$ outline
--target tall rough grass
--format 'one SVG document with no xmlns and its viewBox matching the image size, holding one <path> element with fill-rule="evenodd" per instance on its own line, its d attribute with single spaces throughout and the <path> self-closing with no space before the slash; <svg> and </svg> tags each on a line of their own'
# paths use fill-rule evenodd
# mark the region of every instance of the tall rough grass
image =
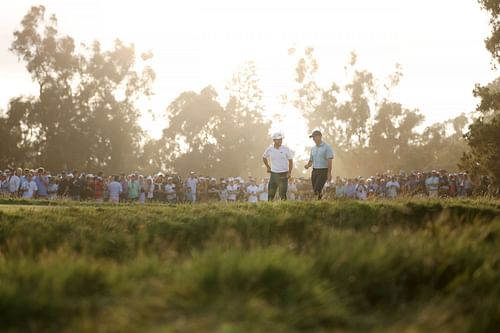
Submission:
<svg viewBox="0 0 500 333">
<path fill-rule="evenodd" d="M 403 201 L 364 203 L 355 202 L 283 203 L 251 205 L 107 206 L 65 204 L 55 207 L 27 207 L 25 202 L 10 202 L 8 208 L 0 208 L 0 332 L 442 332 L 496 332 L 500 326 L 500 207 L 499 201 Z"/>
</svg>

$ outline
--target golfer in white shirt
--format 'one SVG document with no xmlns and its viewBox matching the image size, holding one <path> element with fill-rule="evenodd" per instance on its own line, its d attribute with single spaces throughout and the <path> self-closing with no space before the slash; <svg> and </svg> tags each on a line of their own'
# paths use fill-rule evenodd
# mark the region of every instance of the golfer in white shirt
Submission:
<svg viewBox="0 0 500 333">
<path fill-rule="evenodd" d="M 288 179 L 291 175 L 293 168 L 293 152 L 286 146 L 282 145 L 283 135 L 279 132 L 272 135 L 274 144 L 266 149 L 263 155 L 263 162 L 267 169 L 267 172 L 271 174 L 268 187 L 268 200 L 270 201 L 274 200 L 275 195 L 278 189 L 281 200 L 286 200 L 287 198 Z"/>
</svg>

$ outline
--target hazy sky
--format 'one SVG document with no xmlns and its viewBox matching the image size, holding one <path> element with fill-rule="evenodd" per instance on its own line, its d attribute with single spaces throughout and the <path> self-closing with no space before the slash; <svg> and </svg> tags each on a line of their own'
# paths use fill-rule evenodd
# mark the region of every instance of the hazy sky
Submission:
<svg viewBox="0 0 500 333">
<path fill-rule="evenodd" d="M 246 61 L 255 60 L 269 111 L 289 114 L 286 124 L 274 124 L 273 128 L 280 128 L 289 133 L 290 145 L 297 146 L 302 139 L 294 134 L 305 129 L 294 113 L 278 103 L 278 97 L 290 89 L 293 82 L 293 62 L 287 53 L 288 48 L 295 46 L 300 49 L 309 46 L 313 46 L 320 66 L 318 80 L 325 86 L 345 80 L 343 68 L 352 50 L 357 50 L 360 65 L 382 79 L 391 73 L 396 63 L 402 64 L 404 76 L 400 85 L 391 97 L 407 107 L 420 109 L 429 122 L 441 121 L 474 109 L 477 102 L 471 93 L 475 83 L 487 83 L 495 77 L 490 64 L 490 54 L 485 50 L 483 39 L 489 35 L 488 15 L 480 10 L 476 0 L 399 0 L 273 1 L 269 0 L 235 1 L 199 1 L 51 0 L 37 2 L 26 0 L 1 0 L 0 5 L 0 108 L 6 109 L 9 98 L 23 94 L 35 93 L 36 89 L 24 67 L 8 50 L 13 32 L 20 24 L 21 19 L 32 5 L 44 4 L 49 14 L 54 13 L 58 18 L 60 31 L 75 38 L 77 42 L 89 43 L 96 38 L 108 46 L 115 37 L 135 44 L 138 52 L 151 50 L 154 54 L 153 66 L 158 76 L 154 86 L 155 96 L 147 105 L 158 115 L 162 115 L 167 105 L 180 93 L 187 90 L 198 91 L 211 83 L 221 92 L 236 67 Z M 154 137 L 164 125 L 159 117 L 156 122 L 144 116 L 143 124 Z"/>
</svg>

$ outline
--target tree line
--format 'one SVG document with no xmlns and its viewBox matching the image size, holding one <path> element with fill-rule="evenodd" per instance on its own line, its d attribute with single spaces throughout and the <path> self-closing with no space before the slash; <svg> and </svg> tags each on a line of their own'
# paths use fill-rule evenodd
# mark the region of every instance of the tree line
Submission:
<svg viewBox="0 0 500 333">
<path fill-rule="evenodd" d="M 159 171 L 182 172 L 195 168 L 203 175 L 262 175 L 261 153 L 270 142 L 269 135 L 271 120 L 266 116 L 266 109 L 255 63 L 247 61 L 236 69 L 226 88 L 227 102 L 222 103 L 218 93 L 211 85 L 198 92 L 186 90 L 166 106 L 166 123 L 159 139 L 149 138 L 138 123 L 141 112 L 136 101 L 152 95 L 155 73 L 149 62 L 154 54 L 148 53 L 139 54 L 133 45 L 117 39 L 111 49 L 104 49 L 97 40 L 90 45 L 80 44 L 58 30 L 56 16 L 47 14 L 44 5 L 31 8 L 21 22 L 21 28 L 14 32 L 10 49 L 24 64 L 39 89 L 35 96 L 17 96 L 12 98 L 0 119 L 0 165 L 44 166 L 50 170 L 83 169 L 93 172 L 101 170 L 107 173 L 135 170 L 147 172 Z M 463 114 L 444 122 L 422 127 L 425 119 L 418 109 L 410 109 L 390 98 L 390 91 L 397 86 L 403 74 L 399 65 L 387 80 L 381 80 L 368 70 L 360 68 L 354 51 L 345 67 L 347 84 L 332 82 L 326 90 L 318 84 L 316 76 L 319 66 L 312 47 L 303 50 L 289 49 L 289 56 L 295 60 L 295 88 L 282 96 L 282 100 L 300 111 L 309 129 L 322 128 L 324 139 L 335 147 L 337 156 L 335 168 L 337 174 L 348 176 L 373 174 L 384 171 L 444 169 L 456 170 L 458 166 L 471 172 L 491 175 L 495 181 L 499 180 L 500 117 L 497 105 L 500 100 L 497 81 L 485 87 L 477 86 L 473 93 L 482 100 L 478 108 L 479 117 L 473 120 Z M 498 8 L 489 1 L 481 1 L 482 6 L 492 14 L 493 34 L 486 44 L 499 62 Z"/>
</svg>

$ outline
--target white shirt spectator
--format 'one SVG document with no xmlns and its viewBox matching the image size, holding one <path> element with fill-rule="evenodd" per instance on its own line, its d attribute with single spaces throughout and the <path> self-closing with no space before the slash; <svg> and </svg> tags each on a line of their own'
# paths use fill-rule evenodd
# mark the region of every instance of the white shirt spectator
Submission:
<svg viewBox="0 0 500 333">
<path fill-rule="evenodd" d="M 356 187 L 355 194 L 356 192 L 356 198 L 360 200 L 367 200 L 367 196 L 368 190 L 365 184 L 358 184 Z"/>
<path fill-rule="evenodd" d="M 261 183 L 259 186 L 259 191 L 258 189 L 259 195 L 259 200 L 262 201 L 268 201 L 268 184 L 266 183 Z"/>
<path fill-rule="evenodd" d="M 247 188 L 247 193 L 249 194 L 248 201 L 248 202 L 253 203 L 257 203 L 258 199 L 257 193 L 258 195 L 259 187 L 256 185 L 249 185 Z"/>
<path fill-rule="evenodd" d="M 145 186 L 146 194 L 147 199 L 153 199 L 154 195 L 154 187 L 155 189 L 154 183 L 148 184 L 147 181 Z"/>
<path fill-rule="evenodd" d="M 13 176 L 12 174 L 8 180 L 8 190 L 10 194 L 18 193 L 17 192 L 20 187 L 20 178 L 14 174 Z"/>
<path fill-rule="evenodd" d="M 220 184 L 219 191 L 219 197 L 222 203 L 223 202 L 227 202 L 228 198 L 228 194 L 226 182 L 224 181 Z"/>
<path fill-rule="evenodd" d="M 22 186 L 23 193 L 22 197 L 28 199 L 29 199 L 33 198 L 35 193 L 38 189 L 38 188 L 35 181 L 33 179 L 30 181 L 27 180 L 27 181 L 23 183 L 23 188 Z"/>
<path fill-rule="evenodd" d="M 287 199 L 293 201 L 297 199 L 296 197 L 298 192 L 296 184 L 293 181 L 292 183 L 288 183 L 287 194 Z"/>
<path fill-rule="evenodd" d="M 118 203 L 119 201 L 119 197 L 123 190 L 121 183 L 116 181 L 112 181 L 108 186 L 110 202 L 113 202 Z"/>
<path fill-rule="evenodd" d="M 396 198 L 399 190 L 400 188 L 400 183 L 394 180 L 393 182 L 392 180 L 386 183 L 386 189 L 388 198 Z"/>
<path fill-rule="evenodd" d="M 47 197 L 51 200 L 53 200 L 57 198 L 58 184 L 53 182 L 51 183 L 49 183 L 48 190 L 49 197 Z"/>
<path fill-rule="evenodd" d="M 228 191 L 227 200 L 230 201 L 236 201 L 237 194 L 239 189 L 238 190 L 238 185 L 234 184 L 229 184 L 227 187 L 227 193 Z"/>
<path fill-rule="evenodd" d="M 271 163 L 271 172 L 276 173 L 281 173 L 289 171 L 289 163 L 288 161 L 293 159 L 293 151 L 286 146 L 282 145 L 278 148 L 276 148 L 272 145 L 266 149 L 262 157 L 265 158 Z"/>
<path fill-rule="evenodd" d="M 189 177 L 186 181 L 186 186 L 190 192 L 191 193 L 196 194 L 196 190 L 198 182 L 198 179 L 194 177 Z"/>
<path fill-rule="evenodd" d="M 164 188 L 166 195 L 166 199 L 170 201 L 176 199 L 176 188 L 175 184 L 172 183 L 172 184 L 167 183 L 164 187 Z"/>
</svg>

